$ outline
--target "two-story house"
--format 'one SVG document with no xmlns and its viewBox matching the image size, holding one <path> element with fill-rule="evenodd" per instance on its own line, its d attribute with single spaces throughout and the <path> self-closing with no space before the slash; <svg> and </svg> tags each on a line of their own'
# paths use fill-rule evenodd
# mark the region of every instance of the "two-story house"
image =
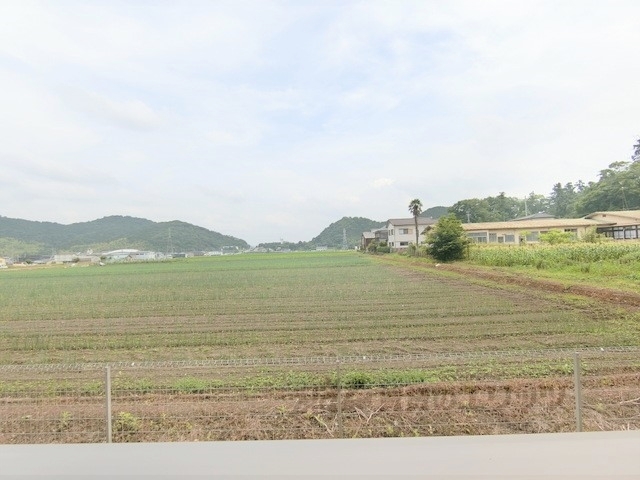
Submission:
<svg viewBox="0 0 640 480">
<path fill-rule="evenodd" d="M 386 227 L 388 234 L 388 244 L 392 251 L 397 251 L 407 249 L 410 244 L 415 243 L 416 239 L 415 230 L 415 220 L 412 218 L 388 219 Z M 422 217 L 418 217 L 418 228 L 419 244 L 423 244 L 425 240 L 424 233 L 425 229 L 437 223 L 433 218 Z"/>
</svg>

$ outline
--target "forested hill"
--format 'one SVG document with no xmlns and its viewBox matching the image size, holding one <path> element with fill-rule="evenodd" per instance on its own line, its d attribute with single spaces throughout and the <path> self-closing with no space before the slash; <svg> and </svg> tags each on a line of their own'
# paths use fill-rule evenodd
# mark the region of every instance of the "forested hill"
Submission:
<svg viewBox="0 0 640 480">
<path fill-rule="evenodd" d="M 342 248 L 344 241 L 344 234 L 346 232 L 347 248 L 353 248 L 360 243 L 361 236 L 363 232 L 383 227 L 387 222 L 381 222 L 361 217 L 343 217 L 343 218 L 331 224 L 327 227 L 317 236 L 312 239 L 310 243 L 316 246 L 326 246 L 330 248 Z"/>
<path fill-rule="evenodd" d="M 422 217 L 437 219 L 448 214 L 449 212 L 449 207 L 441 206 L 434 206 L 436 207 L 431 207 L 423 211 L 420 215 Z"/>
<path fill-rule="evenodd" d="M 224 246 L 236 246 L 240 248 L 248 248 L 248 244 L 243 240 L 180 221 L 163 222 L 159 223 L 145 219 L 125 216 L 111 216 L 96 220 L 66 225 L 50 222 L 40 222 L 9 218 L 0 216 L 0 255 L 49 254 L 62 251 L 73 252 L 85 251 L 89 249 L 96 251 L 103 251 L 124 248 L 133 248 L 163 252 L 207 251 L 220 249 Z"/>
</svg>

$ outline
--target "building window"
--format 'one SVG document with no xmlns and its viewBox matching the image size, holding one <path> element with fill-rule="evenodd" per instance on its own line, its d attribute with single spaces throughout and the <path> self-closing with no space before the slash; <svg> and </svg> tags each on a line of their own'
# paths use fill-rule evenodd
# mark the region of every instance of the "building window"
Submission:
<svg viewBox="0 0 640 480">
<path fill-rule="evenodd" d="M 515 243 L 515 235 L 513 234 L 505 234 L 504 237 L 504 242 L 507 243 Z"/>
<path fill-rule="evenodd" d="M 538 231 L 530 231 L 532 232 L 527 232 L 526 239 L 528 241 L 535 242 L 539 240 L 539 236 L 540 232 Z"/>
<path fill-rule="evenodd" d="M 393 236 L 394 234 L 394 229 L 391 229 L 390 231 L 390 235 Z"/>
<path fill-rule="evenodd" d="M 412 232 L 412 230 L 408 228 L 400 228 L 399 230 L 399 234 L 401 235 L 405 235 L 413 233 Z"/>
<path fill-rule="evenodd" d="M 497 241 L 497 234 L 495 233 L 489 233 L 489 243 L 496 243 Z"/>
<path fill-rule="evenodd" d="M 468 236 L 471 240 L 472 241 L 476 243 L 487 243 L 487 232 L 471 232 L 467 234 L 469 235 Z"/>
<path fill-rule="evenodd" d="M 405 242 L 407 241 L 403 242 L 400 242 L 400 246 L 402 247 L 404 246 L 408 246 L 409 242 Z"/>
</svg>

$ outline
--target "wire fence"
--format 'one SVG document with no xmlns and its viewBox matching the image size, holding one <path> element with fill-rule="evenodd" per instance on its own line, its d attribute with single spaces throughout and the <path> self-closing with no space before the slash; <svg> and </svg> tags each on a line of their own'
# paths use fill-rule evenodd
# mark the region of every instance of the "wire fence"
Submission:
<svg viewBox="0 0 640 480">
<path fill-rule="evenodd" d="M 602 349 L 483 352 L 460 354 L 379 355 L 367 356 L 234 359 L 185 362 L 121 362 L 108 364 L 0 365 L 0 443 L 59 443 L 333 438 L 524 433 L 640 429 L 640 347 L 618 347 Z"/>
</svg>

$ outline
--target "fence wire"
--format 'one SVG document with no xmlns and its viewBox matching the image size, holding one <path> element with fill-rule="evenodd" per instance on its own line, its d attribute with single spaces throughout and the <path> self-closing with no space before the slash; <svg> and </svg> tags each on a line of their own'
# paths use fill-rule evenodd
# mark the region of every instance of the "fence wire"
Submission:
<svg viewBox="0 0 640 480">
<path fill-rule="evenodd" d="M 131 362 L 49 365 L 0 365 L 0 443 L 47 443 L 173 441 L 372 437 L 561 432 L 576 430 L 576 405 L 580 405 L 580 428 L 586 430 L 640 429 L 640 347 L 625 346 L 581 350 L 579 356 L 579 390 L 575 383 L 575 350 L 569 349 L 432 354 L 237 359 L 159 362 Z"/>
</svg>

